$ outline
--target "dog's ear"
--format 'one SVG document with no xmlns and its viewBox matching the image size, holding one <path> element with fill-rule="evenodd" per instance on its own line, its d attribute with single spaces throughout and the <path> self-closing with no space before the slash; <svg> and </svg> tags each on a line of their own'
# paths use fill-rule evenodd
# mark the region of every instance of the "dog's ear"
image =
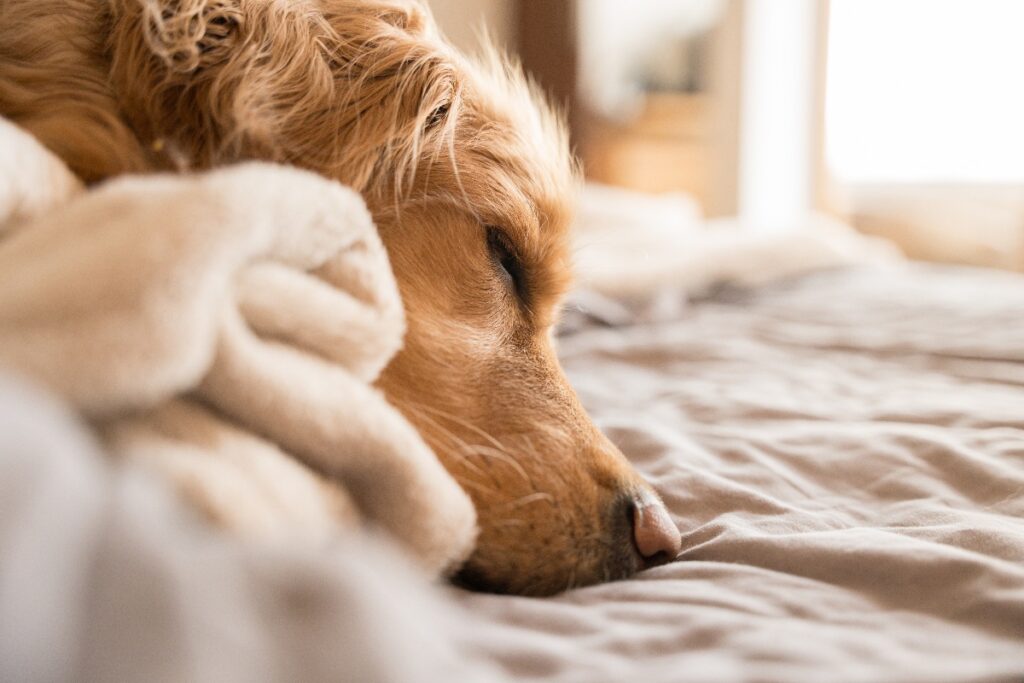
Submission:
<svg viewBox="0 0 1024 683">
<path fill-rule="evenodd" d="M 110 78 L 122 110 L 136 134 L 170 165 L 180 167 L 204 167 L 246 156 L 274 157 L 260 148 L 260 110 L 247 106 L 244 99 L 253 97 L 253 77 L 258 73 L 272 73 L 289 60 L 297 65 L 311 49 L 312 37 L 297 30 L 304 22 L 297 3 L 250 0 L 110 0 L 111 30 L 108 39 Z M 282 43 L 288 33 L 294 37 L 292 49 L 286 51 Z M 316 59 L 307 59 L 311 77 L 315 77 Z"/>
<path fill-rule="evenodd" d="M 164 64 L 170 74 L 188 74 L 225 62 L 242 37 L 244 18 L 242 3 L 234 0 L 172 0 L 160 2 L 131 2 L 127 0 L 118 0 L 121 18 L 129 17 L 136 11 L 146 47 Z"/>
<path fill-rule="evenodd" d="M 414 0 L 407 0 L 403 2 L 398 2 L 388 5 L 380 5 L 377 11 L 380 18 L 395 28 L 414 34 L 422 34 L 426 32 L 428 25 L 428 12 L 426 6 Z M 345 1 L 331 3 L 331 0 L 325 0 L 324 5 L 328 7 L 332 4 L 344 7 Z"/>
<path fill-rule="evenodd" d="M 458 81 L 450 55 L 437 36 L 428 10 L 416 1 L 334 0 L 279 2 L 275 0 L 112 0 L 111 77 L 125 115 L 142 140 L 164 155 L 168 166 L 204 167 L 251 157 L 298 164 L 321 171 L 363 190 L 383 176 L 402 176 L 411 170 L 426 141 L 450 133 L 457 101 Z M 384 152 L 394 164 L 381 164 Z"/>
<path fill-rule="evenodd" d="M 398 193 L 415 174 L 417 163 L 424 158 L 436 159 L 449 148 L 462 107 L 462 77 L 453 50 L 440 39 L 428 7 L 418 0 L 321 0 L 322 12 L 337 37 L 330 51 L 342 104 L 335 112 L 335 120 L 344 132 L 348 163 L 365 173 L 353 184 L 371 191 L 388 189 Z M 386 156 L 381 158 L 381 145 L 386 146 Z"/>
</svg>

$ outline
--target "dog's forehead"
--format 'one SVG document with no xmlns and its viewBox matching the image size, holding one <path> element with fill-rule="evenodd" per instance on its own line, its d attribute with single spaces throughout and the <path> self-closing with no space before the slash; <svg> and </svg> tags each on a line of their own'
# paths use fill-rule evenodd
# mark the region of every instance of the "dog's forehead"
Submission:
<svg viewBox="0 0 1024 683">
<path fill-rule="evenodd" d="M 506 127 L 504 133 L 497 134 L 493 125 L 483 141 L 477 136 L 472 159 L 466 159 L 464 183 L 470 187 L 469 193 L 485 222 L 502 225 L 522 248 L 530 250 L 560 248 L 568 239 L 568 230 L 575 214 L 579 185 L 576 174 L 562 162 L 555 164 L 548 160 L 548 148 L 537 154 L 537 147 L 518 133 L 513 124 Z"/>
<path fill-rule="evenodd" d="M 494 51 L 479 60 L 468 60 L 457 54 L 450 55 L 456 76 L 453 105 L 452 138 L 444 142 L 443 152 L 430 151 L 424 158 L 429 172 L 418 175 L 427 192 L 483 225 L 499 227 L 510 239 L 528 274 L 534 309 L 540 329 L 549 323 L 557 302 L 568 286 L 570 274 L 569 235 L 580 186 L 578 168 L 570 152 L 566 129 L 558 113 L 552 110 L 538 90 L 527 81 L 520 69 Z"/>
<path fill-rule="evenodd" d="M 466 94 L 467 111 L 461 133 L 473 160 L 473 173 L 488 196 L 484 201 L 497 203 L 513 224 L 543 242 L 563 239 L 573 216 L 580 185 L 578 169 L 570 151 L 566 129 L 559 115 L 551 109 L 540 93 L 510 66 L 504 71 L 473 84 Z"/>
<path fill-rule="evenodd" d="M 562 113 L 551 106 L 542 89 L 524 75 L 521 67 L 492 46 L 485 45 L 481 54 L 473 59 L 459 61 L 460 71 L 464 78 L 466 102 L 484 122 L 491 122 L 513 134 L 513 142 L 530 149 L 530 155 L 543 170 L 571 177 L 576 170 L 569 149 L 567 130 Z"/>
</svg>

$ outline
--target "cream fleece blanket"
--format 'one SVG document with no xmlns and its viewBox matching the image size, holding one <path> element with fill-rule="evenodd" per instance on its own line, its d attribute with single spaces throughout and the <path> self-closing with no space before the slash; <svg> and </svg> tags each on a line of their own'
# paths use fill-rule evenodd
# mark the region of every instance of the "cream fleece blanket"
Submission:
<svg viewBox="0 0 1024 683">
<path fill-rule="evenodd" d="M 201 175 L 126 177 L 86 191 L 61 162 L 14 125 L 0 119 L 0 274 L 0 367 L 24 375 L 61 397 L 88 421 L 115 454 L 143 463 L 165 476 L 208 518 L 236 532 L 262 537 L 299 535 L 324 540 L 361 519 L 387 529 L 432 574 L 450 569 L 469 553 L 476 533 L 472 504 L 411 426 L 370 384 L 401 344 L 404 315 L 385 252 L 363 202 L 354 192 L 313 174 L 265 164 L 250 164 Z"/>
<path fill-rule="evenodd" d="M 414 682 L 495 680 L 486 665 L 461 657 L 455 639 L 460 625 L 406 558 L 379 537 L 342 531 L 330 545 L 314 545 L 296 538 L 253 539 L 220 533 L 196 520 L 180 496 L 170 495 L 163 481 L 135 464 L 112 459 L 64 406 L 31 386 L 0 374 L 0 681 L 24 683 L 124 681 L 214 683 L 269 681 L 375 681 Z"/>
</svg>

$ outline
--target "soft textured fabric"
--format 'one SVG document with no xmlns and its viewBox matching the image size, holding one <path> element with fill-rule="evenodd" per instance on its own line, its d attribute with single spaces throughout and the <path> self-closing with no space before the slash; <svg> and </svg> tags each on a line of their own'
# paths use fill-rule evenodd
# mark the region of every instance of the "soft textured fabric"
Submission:
<svg viewBox="0 0 1024 683">
<path fill-rule="evenodd" d="M 123 681 L 221 683 L 236 681 L 366 681 L 413 682 L 494 680 L 486 662 L 467 660 L 457 650 L 460 627 L 455 611 L 434 596 L 406 557 L 382 541 L 351 532 L 336 534 L 329 545 L 309 544 L 302 538 L 245 539 L 210 528 L 150 470 L 112 459 L 70 411 L 25 383 L 0 374 L 0 680 L 25 683 Z"/>
<path fill-rule="evenodd" d="M 619 328 L 593 324 L 561 339 L 563 364 L 593 417 L 660 491 L 685 537 L 680 561 L 642 573 L 637 579 L 580 589 L 547 601 L 463 594 L 458 599 L 487 626 L 478 628 L 476 645 L 521 681 L 685 681 L 1020 681 L 1024 670 L 1024 277 L 979 271 L 912 267 L 822 274 L 752 293 L 734 289 L 692 304 L 673 320 L 638 319 Z"/>
<path fill-rule="evenodd" d="M 889 241 L 865 236 L 830 216 L 812 213 L 785 226 L 757 226 L 735 218 L 702 219 L 697 202 L 689 195 L 673 193 L 656 195 L 588 182 L 583 190 L 574 233 L 575 267 L 579 289 L 616 298 L 629 297 L 643 298 L 659 290 L 699 295 L 720 284 L 760 285 L 798 274 L 853 265 L 892 263 L 900 258 L 898 249 Z"/>
<path fill-rule="evenodd" d="M 1020 681 L 1024 666 L 1024 361 L 1017 340 L 1024 338 L 1024 280 L 1015 276 L 961 270 L 912 268 L 902 272 L 836 272 L 753 293 L 731 291 L 691 305 L 681 317 L 612 327 L 595 324 L 562 338 L 562 355 L 573 380 L 599 422 L 659 489 L 685 535 L 681 560 L 624 581 L 579 589 L 547 600 L 481 595 L 447 589 L 439 602 L 388 553 L 341 535 L 332 550 L 300 544 L 262 545 L 208 533 L 140 473 L 117 470 L 58 412 L 21 392 L 0 391 L 0 595 L 0 678 L 14 680 L 370 680 L 665 681 L 888 681 L 909 682 Z"/>
<path fill-rule="evenodd" d="M 384 247 L 363 201 L 354 191 L 312 173 L 270 164 L 250 163 L 201 174 L 124 176 L 85 191 L 62 163 L 19 128 L 0 120 L 0 164 L 0 365 L 47 387 L 90 423 L 115 455 L 134 459 L 173 481 L 178 490 L 213 522 L 247 536 L 304 536 L 324 540 L 361 520 L 385 528 L 433 575 L 454 568 L 471 550 L 476 532 L 473 504 L 414 429 L 371 384 L 402 343 L 404 313 Z"/>
</svg>

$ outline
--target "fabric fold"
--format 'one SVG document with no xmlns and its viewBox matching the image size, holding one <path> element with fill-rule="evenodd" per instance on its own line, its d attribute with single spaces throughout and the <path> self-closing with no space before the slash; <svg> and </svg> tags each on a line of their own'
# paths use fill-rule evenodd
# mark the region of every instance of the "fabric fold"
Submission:
<svg viewBox="0 0 1024 683">
<path fill-rule="evenodd" d="M 0 147 L 21 150 L 14 160 L 34 159 L 26 167 L 33 178 L 13 181 L 23 169 L 7 164 L 0 169 L 10 191 L 0 197 L 0 363 L 53 391 L 93 425 L 115 452 L 143 463 L 167 479 L 211 521 L 246 534 L 295 534 L 324 537 L 361 520 L 387 530 L 432 574 L 451 569 L 469 553 L 476 534 L 474 506 L 411 425 L 371 384 L 400 346 L 405 327 L 402 306 L 385 251 L 363 201 L 354 191 L 315 174 L 272 164 L 249 163 L 205 173 L 122 177 L 85 191 L 62 163 L 6 120 L 0 128 Z"/>
</svg>

